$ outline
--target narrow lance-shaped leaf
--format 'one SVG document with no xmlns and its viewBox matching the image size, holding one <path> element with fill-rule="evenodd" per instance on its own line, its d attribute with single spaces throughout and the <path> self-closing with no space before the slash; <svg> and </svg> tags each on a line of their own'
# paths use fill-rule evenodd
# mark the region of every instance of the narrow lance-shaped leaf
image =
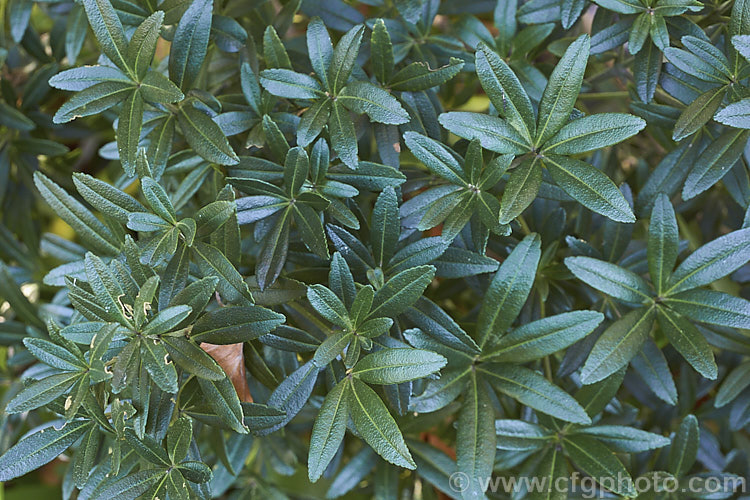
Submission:
<svg viewBox="0 0 750 500">
<path fill-rule="evenodd" d="M 370 120 L 380 123 L 391 124 L 403 124 L 409 122 L 409 115 L 403 108 L 397 99 L 384 90 L 367 82 L 351 82 L 339 92 L 337 101 L 351 111 L 357 114 L 367 114 Z"/>
<path fill-rule="evenodd" d="M 427 64 L 420 62 L 414 62 L 399 71 L 391 78 L 388 86 L 393 90 L 414 92 L 427 90 L 445 83 L 459 73 L 464 65 L 464 61 L 452 57 L 447 65 L 432 69 Z"/>
<path fill-rule="evenodd" d="M 0 458 L 0 481 L 7 481 L 19 477 L 48 463 L 55 459 L 82 436 L 89 424 L 87 421 L 76 421 L 65 424 L 59 430 L 54 425 L 38 431 L 21 440 L 7 451 Z"/>
<path fill-rule="evenodd" d="M 219 278 L 218 289 L 222 296 L 227 300 L 232 302 L 246 300 L 252 302 L 252 296 L 246 284 L 237 270 L 226 257 L 214 246 L 197 241 L 193 248 L 198 261 L 198 265 L 204 276 L 215 276 Z"/>
<path fill-rule="evenodd" d="M 446 364 L 446 359 L 441 355 L 425 350 L 406 348 L 387 348 L 375 352 L 364 357 L 358 362 L 352 371 L 352 375 L 367 383 L 388 385 L 406 382 L 423 378 L 436 372 Z"/>
<path fill-rule="evenodd" d="M 610 178 L 593 166 L 583 161 L 557 155 L 550 155 L 543 158 L 543 163 L 548 169 L 555 183 L 569 195 L 586 207 L 615 221 L 629 223 L 636 222 L 631 208 L 621 192 Z"/>
<path fill-rule="evenodd" d="M 477 74 L 484 89 L 496 109 L 506 120 L 530 142 L 534 139 L 536 130 L 536 117 L 528 95 L 511 69 L 487 44 L 481 43 L 476 54 L 476 62 Z"/>
<path fill-rule="evenodd" d="M 697 418 L 693 415 L 687 415 L 683 420 L 678 430 L 673 439 L 669 452 L 669 463 L 668 468 L 671 473 L 678 477 L 683 476 L 688 473 L 695 461 L 697 456 L 699 440 L 699 427 Z"/>
<path fill-rule="evenodd" d="M 313 483 L 318 480 L 336 453 L 345 434 L 347 421 L 349 417 L 348 405 L 350 397 L 348 393 L 350 386 L 348 380 L 342 380 L 327 395 L 321 407 L 313 427 L 310 443 L 308 462 L 308 476 Z"/>
<path fill-rule="evenodd" d="M 499 220 L 500 224 L 507 224 L 520 215 L 533 201 L 536 198 L 543 179 L 541 161 L 537 156 L 533 157 L 526 157 L 516 168 L 512 170 L 509 178 L 504 190 L 501 202 Z"/>
<path fill-rule="evenodd" d="M 365 441 L 382 457 L 395 465 L 414 470 L 416 466 L 404 441 L 402 434 L 393 418 L 379 396 L 368 385 L 356 378 L 349 378 L 350 389 L 348 393 L 350 410 L 352 419 L 357 430 Z"/>
<path fill-rule="evenodd" d="M 578 154 L 589 152 L 619 143 L 636 134 L 646 126 L 646 122 L 641 118 L 626 114 L 618 113 L 599 113 L 574 120 L 566 124 L 553 136 L 546 141 L 543 151 L 547 153 L 567 155 Z"/>
<path fill-rule="evenodd" d="M 503 263 L 498 270 L 485 294 L 485 298 L 480 309 L 477 324 L 477 343 L 481 349 L 487 342 L 503 335 L 516 318 L 528 296 L 536 274 L 536 270 L 541 254 L 541 238 L 533 233 L 522 240 Z"/>
<path fill-rule="evenodd" d="M 461 492 L 463 498 L 482 498 L 487 484 L 486 478 L 491 477 L 495 453 L 495 445 L 494 410 L 483 381 L 472 372 L 468 389 L 460 412 L 458 416 L 457 433 L 456 467 L 458 472 L 463 474 L 467 483 Z"/>
<path fill-rule="evenodd" d="M 285 69 L 267 69 L 260 73 L 260 82 L 267 91 L 276 96 L 294 99 L 314 99 L 323 98 L 324 94 L 317 80 L 307 75 L 289 70 Z"/>
<path fill-rule="evenodd" d="M 581 373 L 583 383 L 588 384 L 597 382 L 609 376 L 628 364 L 638 352 L 648 336 L 653 325 L 655 312 L 653 307 L 641 307 L 628 313 L 605 330 L 597 341 L 587 359 Z"/>
<path fill-rule="evenodd" d="M 139 25 L 132 37 L 128 46 L 127 53 L 127 59 L 135 74 L 139 81 L 143 79 L 152 62 L 164 17 L 164 12 L 158 11 L 152 14 Z"/>
<path fill-rule="evenodd" d="M 364 26 L 354 26 L 342 37 L 334 49 L 330 66 L 328 73 L 328 79 L 331 91 L 336 95 L 344 87 L 355 65 L 364 32 Z"/>
<path fill-rule="evenodd" d="M 657 317 L 662 332 L 669 340 L 672 345 L 700 374 L 709 379 L 713 380 L 717 378 L 718 370 L 713 353 L 708 343 L 700 331 L 689 321 L 666 307 L 659 307 Z"/>
<path fill-rule="evenodd" d="M 243 416 L 243 411 L 236 391 L 230 379 L 226 377 L 217 381 L 200 378 L 197 379 L 206 401 L 226 425 L 235 432 L 242 434 L 248 433 L 248 428 L 244 425 Z"/>
<path fill-rule="evenodd" d="M 590 423 L 590 418 L 574 398 L 536 372 L 527 368 L 510 364 L 489 363 L 481 366 L 478 370 L 483 378 L 497 391 L 501 392 L 538 411 L 569 422 L 584 424 Z"/>
<path fill-rule="evenodd" d="M 358 149 L 356 133 L 351 119 L 345 107 L 337 101 L 334 101 L 331 109 L 331 113 L 328 125 L 329 127 L 329 132 L 333 148 L 345 164 L 352 169 L 356 169 L 358 162 Z"/>
<path fill-rule="evenodd" d="M 710 283 L 732 272 L 750 260 L 750 227 L 731 232 L 708 243 L 699 248 L 683 261 L 677 268 L 669 279 L 665 293 L 669 295 L 688 290 Z"/>
<path fill-rule="evenodd" d="M 636 496 L 633 482 L 627 470 L 617 457 L 601 442 L 591 437 L 580 435 L 575 435 L 564 438 L 563 447 L 575 464 L 587 474 L 616 493 L 628 497 Z"/>
<path fill-rule="evenodd" d="M 590 37 L 585 34 L 579 37 L 568 47 L 550 76 L 549 80 L 539 105 L 535 143 L 538 147 L 545 144 L 568 120 L 577 99 L 582 83 L 590 48 Z"/>
<path fill-rule="evenodd" d="M 651 292 L 645 280 L 638 275 L 622 267 L 601 260 L 588 257 L 582 256 L 578 257 L 569 257 L 565 259 L 565 264 L 572 273 L 583 282 L 619 300 L 632 303 L 643 303 L 651 299 Z"/>
<path fill-rule="evenodd" d="M 379 317 L 384 316 L 393 317 L 404 312 L 415 303 L 434 276 L 435 270 L 434 266 L 420 266 L 400 272 L 386 282 L 384 286 L 377 291 L 374 297 L 369 317 Z"/>
<path fill-rule="evenodd" d="M 291 419 L 295 417 L 309 399 L 319 372 L 319 368 L 311 361 L 309 361 L 297 369 L 282 382 L 274 391 L 268 400 L 268 405 L 282 410 L 286 412 L 285 418 L 279 423 L 267 429 L 264 429 L 258 433 L 262 435 L 271 433 L 287 424 Z"/>
<path fill-rule="evenodd" d="M 142 127 L 143 117 L 143 102 L 140 91 L 136 90 L 130 94 L 123 104 L 119 116 L 117 132 L 117 142 L 119 155 L 123 168 L 127 175 L 131 177 L 135 175 L 136 165 L 136 159 Z"/>
<path fill-rule="evenodd" d="M 307 27 L 306 34 L 307 47 L 311 64 L 317 76 L 323 83 L 326 90 L 330 91 L 332 90 L 328 82 L 328 74 L 333 56 L 333 48 L 331 42 L 330 36 L 323 21 L 319 18 L 315 17 L 310 22 Z"/>
<path fill-rule="evenodd" d="M 701 289 L 693 289 L 665 298 L 664 303 L 680 314 L 695 321 L 735 328 L 744 328 L 750 324 L 750 301 L 721 292 Z"/>
<path fill-rule="evenodd" d="M 530 142 L 504 120 L 500 118 L 477 113 L 461 112 L 450 112 L 439 115 L 440 124 L 449 131 L 467 140 L 479 139 L 483 148 L 502 154 L 523 154 L 532 150 Z"/>
<path fill-rule="evenodd" d="M 154 382 L 165 392 L 173 394 L 178 391 L 178 387 L 177 372 L 172 361 L 169 358 L 168 352 L 162 343 L 158 340 L 145 339 L 141 344 L 141 355 L 144 364 Z"/>
<path fill-rule="evenodd" d="M 182 131 L 191 147 L 206 160 L 224 165 L 236 165 L 239 160 L 220 128 L 208 115 L 189 104 L 184 104 L 177 116 Z"/>
<path fill-rule="evenodd" d="M 206 55 L 210 32 L 213 7 L 213 0 L 197 0 L 192 2 L 179 21 L 172 43 L 169 59 L 169 77 L 182 91 L 190 88 L 197 77 L 203 64 Z"/>
<path fill-rule="evenodd" d="M 59 124 L 68 122 L 77 118 L 88 116 L 100 113 L 114 106 L 128 97 L 137 89 L 133 82 L 121 81 L 105 81 L 87 88 L 76 94 L 69 100 L 60 107 L 53 117 L 53 123 Z"/>
<path fill-rule="evenodd" d="M 83 5 L 91 27 L 104 54 L 118 67 L 129 74 L 132 74 L 132 70 L 126 60 L 127 47 L 128 43 L 122 24 L 114 8 L 109 0 L 83 0 Z"/>
<path fill-rule="evenodd" d="M 656 288 L 657 294 L 661 295 L 677 259 L 678 255 L 678 228 L 674 210 L 668 197 L 662 193 L 657 198 L 652 209 L 649 227 L 648 244 L 648 263 L 651 279 Z"/>
<path fill-rule="evenodd" d="M 521 326 L 499 340 L 490 351 L 482 355 L 483 359 L 501 362 L 510 362 L 521 363 L 541 358 L 570 346 L 593 331 L 604 318 L 602 314 L 594 311 L 572 311 L 531 322 Z"/>
</svg>

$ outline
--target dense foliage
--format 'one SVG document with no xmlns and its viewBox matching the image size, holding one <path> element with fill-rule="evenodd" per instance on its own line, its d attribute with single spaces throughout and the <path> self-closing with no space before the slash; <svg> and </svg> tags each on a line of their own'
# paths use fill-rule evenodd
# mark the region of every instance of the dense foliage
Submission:
<svg viewBox="0 0 750 500">
<path fill-rule="evenodd" d="M 737 498 L 750 471 L 750 76 L 750 0 L 459 0 L 225 0 L 3 0 L 0 59 L 0 479 L 9 493 L 24 490 L 21 477 L 53 461 L 63 462 L 62 497 L 83 499 L 292 498 L 565 498 L 597 493 L 612 497 Z M 491 478 L 546 478 L 542 487 L 498 488 Z"/>
</svg>

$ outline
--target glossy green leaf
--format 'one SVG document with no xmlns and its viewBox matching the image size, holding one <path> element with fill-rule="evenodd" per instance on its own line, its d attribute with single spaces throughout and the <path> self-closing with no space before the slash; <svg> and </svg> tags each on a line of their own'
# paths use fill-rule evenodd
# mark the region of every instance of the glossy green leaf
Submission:
<svg viewBox="0 0 750 500">
<path fill-rule="evenodd" d="M 313 428 L 310 443 L 308 462 L 308 476 L 313 483 L 319 479 L 338 450 L 346 431 L 346 427 L 349 416 L 348 406 L 350 397 L 349 392 L 351 386 L 347 379 L 336 385 L 327 395 L 321 407 Z"/>
<path fill-rule="evenodd" d="M 354 367 L 352 375 L 367 383 L 385 385 L 402 383 L 423 378 L 441 369 L 446 363 L 445 358 L 438 354 L 423 350 L 406 348 L 397 348 L 395 349 L 383 349 L 363 357 Z"/>
<path fill-rule="evenodd" d="M 493 278 L 485 294 L 485 298 L 480 309 L 477 324 L 477 343 L 481 348 L 488 342 L 503 335 L 511 325 L 516 318 L 526 300 L 533 284 L 540 255 L 541 240 L 538 235 L 534 234 L 528 236 L 520 243 L 516 247 L 502 264 Z"/>
<path fill-rule="evenodd" d="M 659 307 L 657 317 L 661 331 L 667 337 L 674 348 L 703 376 L 713 380 L 717 378 L 718 370 L 711 348 L 701 332 L 690 322 L 680 315 L 665 307 Z"/>
<path fill-rule="evenodd" d="M 596 259 L 581 256 L 565 258 L 565 264 L 572 273 L 581 281 L 610 296 L 625 302 L 636 303 L 644 303 L 650 300 L 652 294 L 646 281 L 638 275 L 620 266 Z"/>
<path fill-rule="evenodd" d="M 188 8 L 180 19 L 174 34 L 169 60 L 169 78 L 183 91 L 191 88 L 200 71 L 206 56 L 210 33 L 213 5 L 213 0 L 200 0 L 191 3 Z"/>
<path fill-rule="evenodd" d="M 556 184 L 572 197 L 586 207 L 617 222 L 634 222 L 635 218 L 629 205 L 616 185 L 602 172 L 588 163 L 563 156 L 553 155 L 543 157 L 543 163 L 547 168 Z"/>
<path fill-rule="evenodd" d="M 593 331 L 604 319 L 603 314 L 593 311 L 574 311 L 553 316 L 528 323 L 510 332 L 493 345 L 491 349 L 482 355 L 483 359 L 499 362 L 510 362 L 521 363 L 534 360 L 552 354 L 569 346 L 578 341 Z"/>
<path fill-rule="evenodd" d="M 487 483 L 486 478 L 491 477 L 495 453 L 494 411 L 486 388 L 482 380 L 472 374 L 466 396 L 461 410 L 458 416 L 457 429 L 457 435 L 456 466 L 457 472 L 463 475 L 461 486 L 465 486 L 461 492 L 463 498 L 482 498 Z"/>
<path fill-rule="evenodd" d="M 128 45 L 126 57 L 129 65 L 133 70 L 139 81 L 143 80 L 154 56 L 162 25 L 164 18 L 164 14 L 161 10 L 152 14 L 139 25 L 132 37 Z"/>
<path fill-rule="evenodd" d="M 0 480 L 7 481 L 19 477 L 52 461 L 78 440 L 84 433 L 89 425 L 88 421 L 74 421 L 57 428 L 53 425 L 38 431 L 21 440 L 7 451 L 0 458 Z"/>
<path fill-rule="evenodd" d="M 565 421 L 582 424 L 590 423 L 590 419 L 582 407 L 571 396 L 538 373 L 527 368 L 507 364 L 487 363 L 477 369 L 483 379 L 487 381 L 496 391 L 505 394 L 538 411 Z"/>
<path fill-rule="evenodd" d="M 706 244 L 699 248 L 683 261 L 679 265 L 670 278 L 667 287 L 666 294 L 671 295 L 683 291 L 692 289 L 710 283 L 727 275 L 750 260 L 750 229 L 740 229 L 720 237 Z"/>
<path fill-rule="evenodd" d="M 599 381 L 611 375 L 628 364 L 641 348 L 651 331 L 655 317 L 654 307 L 641 307 L 628 313 L 608 327 L 598 339 L 587 359 L 581 373 L 582 381 L 586 384 L 591 384 Z"/>
<path fill-rule="evenodd" d="M 178 115 L 178 122 L 187 141 L 196 152 L 208 161 L 225 165 L 232 165 L 237 164 L 239 160 L 220 128 L 208 115 L 190 105 L 183 105 Z"/>
<path fill-rule="evenodd" d="M 348 402 L 351 417 L 357 430 L 365 441 L 385 460 L 395 465 L 409 469 L 415 469 L 416 465 L 404 441 L 402 434 L 393 418 L 379 396 L 368 385 L 356 378 L 352 378 L 348 381 L 350 388 L 347 392 Z"/>
<path fill-rule="evenodd" d="M 588 35 L 581 35 L 568 47 L 550 76 L 549 80 L 539 105 L 535 140 L 535 144 L 539 146 L 547 143 L 548 139 L 558 132 L 568 120 L 578 97 L 587 63 L 590 46 L 590 39 Z"/>
<path fill-rule="evenodd" d="M 341 89 L 336 102 L 341 104 L 355 114 L 367 114 L 370 120 L 380 123 L 391 124 L 402 124 L 409 121 L 409 116 L 397 99 L 384 90 L 367 82 L 351 82 Z"/>
</svg>

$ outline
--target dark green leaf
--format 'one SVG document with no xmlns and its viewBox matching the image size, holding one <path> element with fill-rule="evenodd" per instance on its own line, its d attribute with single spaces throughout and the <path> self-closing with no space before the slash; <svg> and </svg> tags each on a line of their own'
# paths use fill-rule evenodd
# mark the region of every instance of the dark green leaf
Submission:
<svg viewBox="0 0 750 500">
<path fill-rule="evenodd" d="M 348 405 L 350 396 L 348 393 L 351 386 L 348 380 L 344 380 L 336 385 L 327 395 L 321 407 L 313 428 L 310 443 L 308 462 L 308 476 L 313 483 L 319 479 L 338 450 L 346 431 L 346 427 L 349 416 Z"/>
<path fill-rule="evenodd" d="M 632 497 L 636 495 L 633 482 L 627 470 L 617 457 L 597 439 L 579 434 L 567 437 L 563 440 L 563 446 L 567 454 L 576 465 L 587 474 L 601 483 L 609 487 L 611 482 L 611 490 L 616 493 L 628 497 Z"/>
<path fill-rule="evenodd" d="M 196 152 L 208 161 L 225 165 L 236 165 L 239 160 L 220 128 L 208 115 L 188 104 L 181 107 L 178 116 L 178 122 L 187 141 Z"/>
<path fill-rule="evenodd" d="M 642 119 L 631 115 L 618 113 L 602 113 L 573 120 L 565 125 L 553 136 L 544 143 L 543 151 L 550 154 L 556 154 L 569 155 L 589 152 L 619 143 L 636 134 L 646 126 L 646 122 Z"/>
<path fill-rule="evenodd" d="M 109 0 L 83 0 L 82 2 L 91 27 L 104 54 L 118 67 L 129 74 L 133 75 L 133 69 L 126 61 L 126 57 L 128 42 L 121 22 L 114 8 Z"/>
<path fill-rule="evenodd" d="M 200 71 L 205 58 L 210 34 L 213 5 L 213 0 L 198 0 L 191 3 L 188 8 L 180 19 L 175 32 L 169 59 L 169 78 L 183 91 L 191 88 Z"/>
<path fill-rule="evenodd" d="M 603 314 L 592 311 L 574 311 L 553 316 L 528 323 L 514 330 L 494 344 L 489 352 L 482 354 L 483 359 L 499 362 L 512 362 L 521 363 L 541 358 L 554 353 L 571 345 L 592 332 L 604 319 Z"/>
<path fill-rule="evenodd" d="M 407 348 L 396 348 L 394 349 L 383 349 L 363 357 L 354 367 L 352 375 L 367 383 L 385 385 L 402 383 L 423 378 L 441 369 L 446 363 L 446 359 L 442 356 L 429 351 Z"/>
<path fill-rule="evenodd" d="M 628 364 L 632 358 L 636 355 L 647 338 L 653 326 L 655 312 L 653 307 L 641 307 L 630 312 L 609 326 L 598 339 L 587 359 L 581 373 L 582 381 L 586 384 L 591 384 L 599 381 L 609 376 Z"/>
<path fill-rule="evenodd" d="M 349 399 L 348 404 L 355 427 L 362 437 L 382 458 L 395 465 L 409 469 L 415 469 L 416 465 L 413 460 L 396 423 L 378 395 L 363 382 L 356 378 L 350 378 L 348 382 L 351 388 L 346 392 Z"/>
<path fill-rule="evenodd" d="M 138 27 L 132 37 L 127 49 L 127 61 L 139 81 L 143 80 L 154 56 L 164 17 L 163 11 L 157 11 L 144 20 Z"/>
<path fill-rule="evenodd" d="M 345 86 L 354 67 L 364 32 L 364 26 L 354 26 L 340 39 L 333 52 L 331 63 L 328 73 L 328 80 L 331 92 L 336 95 Z"/>
<path fill-rule="evenodd" d="M 456 457 L 456 468 L 466 482 L 461 492 L 463 498 L 481 498 L 488 483 L 486 479 L 492 476 L 495 453 L 495 445 L 494 410 L 488 393 L 483 381 L 472 373 L 468 390 L 461 410 L 458 416 L 456 440 L 457 444 Z"/>
<path fill-rule="evenodd" d="M 673 439 L 669 452 L 669 463 L 668 470 L 677 477 L 681 477 L 688 473 L 695 461 L 697 456 L 699 440 L 699 428 L 698 421 L 694 415 L 687 415 L 683 420 L 678 430 Z"/>
<path fill-rule="evenodd" d="M 266 334 L 273 330 L 285 321 L 285 317 L 268 309 L 257 306 L 243 306 L 241 307 L 225 307 L 203 315 L 195 324 L 191 331 L 191 339 L 200 342 L 223 345 L 249 341 Z"/>
<path fill-rule="evenodd" d="M 718 238 L 700 247 L 682 262 L 673 273 L 667 285 L 666 295 L 672 295 L 682 291 L 689 290 L 712 282 L 732 272 L 750 260 L 750 227 L 732 232 Z"/>
<path fill-rule="evenodd" d="M 657 316 L 661 331 L 669 340 L 672 345 L 701 375 L 712 380 L 717 379 L 718 369 L 711 348 L 701 332 L 690 322 L 680 315 L 665 307 L 659 307 Z"/>
<path fill-rule="evenodd" d="M 487 363 L 480 366 L 477 370 L 481 375 L 495 390 L 505 394 L 538 411 L 569 422 L 584 424 L 590 423 L 590 419 L 582 407 L 571 396 L 538 373 L 527 368 L 506 364 Z"/>
<path fill-rule="evenodd" d="M 578 279 L 604 293 L 625 302 L 640 304 L 648 302 L 651 298 L 651 292 L 646 281 L 635 273 L 617 265 L 593 258 L 581 256 L 582 257 L 569 257 L 565 259 L 565 264 Z"/>
<path fill-rule="evenodd" d="M 404 312 L 416 302 L 434 277 L 435 270 L 434 266 L 420 266 L 400 272 L 388 280 L 383 287 L 378 290 L 374 297 L 369 317 L 394 317 Z"/>
<path fill-rule="evenodd" d="M 588 163 L 563 156 L 552 155 L 543 157 L 543 162 L 550 172 L 556 184 L 572 197 L 586 207 L 615 221 L 630 223 L 636 220 L 627 201 L 612 180 L 599 170 Z"/>
<path fill-rule="evenodd" d="M 484 148 L 502 154 L 522 154 L 528 152 L 532 149 L 530 142 L 521 135 L 503 119 L 491 116 L 476 113 L 460 112 L 442 113 L 439 117 L 439 123 L 449 131 L 461 137 L 469 140 L 478 139 Z"/>
<path fill-rule="evenodd" d="M 52 425 L 36 432 L 21 440 L 7 451 L 0 458 L 0 481 L 7 481 L 19 477 L 52 461 L 78 440 L 85 432 L 89 425 L 89 421 L 75 421 L 66 424 L 58 429 Z"/>
<path fill-rule="evenodd" d="M 568 47 L 552 73 L 550 77 L 539 105 L 535 141 L 535 145 L 539 146 L 545 144 L 550 137 L 557 133 L 568 120 L 575 104 L 581 87 L 590 49 L 590 39 L 588 35 L 581 35 Z"/>
<path fill-rule="evenodd" d="M 409 121 L 409 115 L 395 98 L 384 90 L 367 82 L 351 82 L 341 89 L 336 102 L 341 104 L 356 114 L 367 114 L 370 120 L 380 123 L 391 124 L 402 124 Z"/>
<path fill-rule="evenodd" d="M 520 242 L 499 268 L 485 294 L 485 298 L 480 309 L 477 324 L 477 344 L 482 348 L 488 342 L 504 334 L 516 318 L 526 300 L 533 284 L 540 256 L 541 238 L 533 233 Z"/>
</svg>

